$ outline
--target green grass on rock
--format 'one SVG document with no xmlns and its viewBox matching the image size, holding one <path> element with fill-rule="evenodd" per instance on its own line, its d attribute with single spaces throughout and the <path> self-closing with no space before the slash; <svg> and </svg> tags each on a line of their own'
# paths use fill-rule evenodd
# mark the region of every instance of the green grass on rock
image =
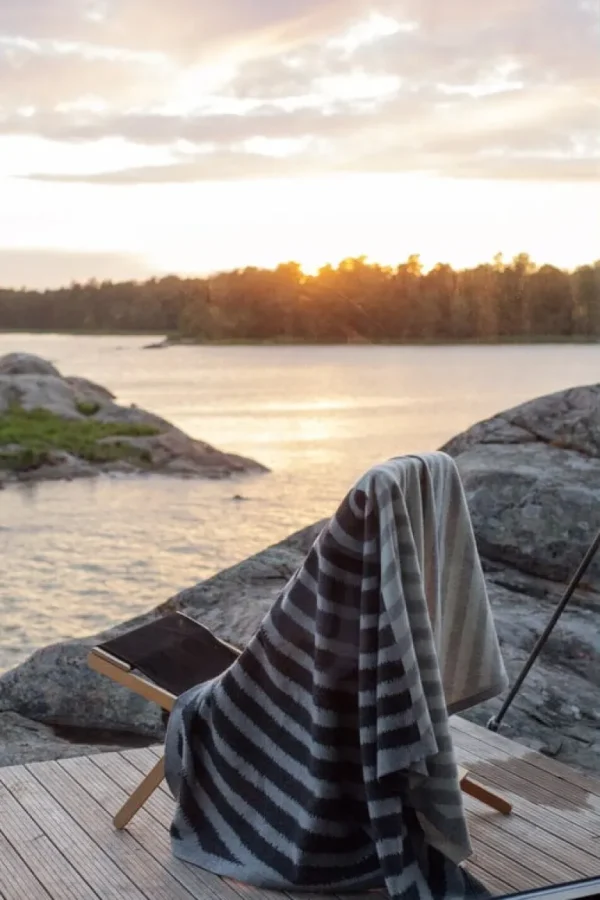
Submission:
<svg viewBox="0 0 600 900">
<path fill-rule="evenodd" d="M 105 423 L 89 418 L 82 420 L 65 419 L 45 409 L 26 410 L 16 405 L 0 416 L 0 468 L 22 471 L 37 468 L 47 462 L 51 451 L 65 451 L 81 459 L 94 463 L 104 463 L 119 460 L 126 460 L 141 465 L 152 462 L 148 450 L 117 441 L 106 444 L 97 443 L 104 438 L 125 438 L 150 436 L 160 433 L 156 427 L 141 424 L 125 423 Z"/>
<path fill-rule="evenodd" d="M 81 414 L 87 416 L 92 416 L 96 414 L 100 408 L 100 404 L 95 401 L 79 401 L 76 405 L 77 411 Z"/>
</svg>

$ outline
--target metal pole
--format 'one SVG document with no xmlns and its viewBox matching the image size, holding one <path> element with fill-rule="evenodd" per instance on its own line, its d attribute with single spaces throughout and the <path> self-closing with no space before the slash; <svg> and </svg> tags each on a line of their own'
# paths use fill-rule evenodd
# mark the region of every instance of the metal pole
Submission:
<svg viewBox="0 0 600 900">
<path fill-rule="evenodd" d="M 496 716 L 492 717 L 487 724 L 487 728 L 494 732 L 498 731 L 502 721 L 520 689 L 531 668 L 535 662 L 583 576 L 588 568 L 600 545 L 600 533 L 599 531 L 582 560 L 542 635 L 540 636 L 524 666 Z"/>
</svg>

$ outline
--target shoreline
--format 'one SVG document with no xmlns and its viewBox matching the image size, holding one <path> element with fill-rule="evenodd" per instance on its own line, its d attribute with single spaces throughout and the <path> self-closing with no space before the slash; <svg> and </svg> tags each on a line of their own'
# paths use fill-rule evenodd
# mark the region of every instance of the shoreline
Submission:
<svg viewBox="0 0 600 900">
<path fill-rule="evenodd" d="M 171 347 L 186 346 L 194 347 L 201 346 L 236 346 L 277 347 L 281 346 L 308 347 L 359 347 L 363 346 L 404 347 L 496 346 L 585 345 L 600 344 L 600 337 L 584 336 L 551 336 L 545 335 L 480 339 L 447 340 L 439 339 L 384 341 L 324 341 L 281 338 L 264 340 L 244 339 L 220 339 L 206 340 L 165 336 L 163 331 L 138 331 L 66 330 L 51 330 L 30 328 L 24 329 L 0 329 L 0 336 L 7 335 L 114 337 L 164 338 L 164 345 L 145 349 L 167 349 Z"/>
</svg>

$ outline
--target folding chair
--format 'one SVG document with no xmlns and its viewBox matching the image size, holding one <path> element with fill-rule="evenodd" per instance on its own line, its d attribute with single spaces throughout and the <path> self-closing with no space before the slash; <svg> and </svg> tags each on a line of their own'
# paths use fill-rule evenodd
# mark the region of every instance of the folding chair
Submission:
<svg viewBox="0 0 600 900">
<path fill-rule="evenodd" d="M 209 630 L 186 615 L 175 612 L 93 648 L 88 655 L 88 663 L 91 668 L 161 707 L 164 719 L 168 717 L 178 696 L 189 688 L 220 675 L 241 654 L 239 649 L 219 639 Z M 145 777 L 113 819 L 116 828 L 123 829 L 160 784 L 164 776 L 164 756 Z"/>
<path fill-rule="evenodd" d="M 167 719 L 178 696 L 189 688 L 219 675 L 234 662 L 240 653 L 239 649 L 219 639 L 206 628 L 189 617 L 179 613 L 165 616 L 92 649 L 87 658 L 91 668 L 161 707 Z M 164 757 L 162 757 L 140 783 L 113 819 L 116 829 L 123 829 L 160 784 L 164 776 Z M 471 778 L 467 770 L 459 767 L 460 784 L 462 791 L 504 815 L 511 813 L 512 806 L 506 799 Z"/>
</svg>

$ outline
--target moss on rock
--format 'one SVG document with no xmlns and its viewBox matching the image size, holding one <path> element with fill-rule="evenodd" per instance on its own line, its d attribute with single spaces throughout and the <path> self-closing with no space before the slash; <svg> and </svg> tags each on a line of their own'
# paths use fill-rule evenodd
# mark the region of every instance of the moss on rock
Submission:
<svg viewBox="0 0 600 900">
<path fill-rule="evenodd" d="M 120 422 L 116 423 L 101 422 L 89 417 L 85 419 L 66 419 L 44 409 L 26 410 L 14 404 L 0 418 L 0 467 L 14 471 L 27 471 L 51 462 L 52 454 L 61 451 L 92 463 L 102 464 L 118 460 L 130 460 L 142 465 L 150 462 L 150 454 L 144 449 L 126 441 L 113 441 L 101 443 L 104 438 L 130 438 L 154 436 L 160 432 L 158 428 L 144 424 Z"/>
</svg>

